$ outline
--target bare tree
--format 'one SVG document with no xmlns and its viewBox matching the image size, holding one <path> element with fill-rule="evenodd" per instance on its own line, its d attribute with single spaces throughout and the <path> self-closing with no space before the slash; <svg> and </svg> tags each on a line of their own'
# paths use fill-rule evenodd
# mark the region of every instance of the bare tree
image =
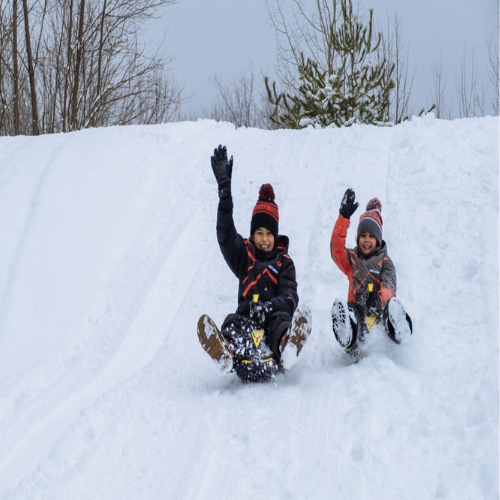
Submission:
<svg viewBox="0 0 500 500">
<path fill-rule="evenodd" d="M 233 123 L 237 127 L 251 127 L 265 129 L 276 128 L 269 118 L 271 111 L 263 83 L 259 83 L 251 63 L 246 71 L 240 71 L 238 75 L 231 78 L 225 78 L 215 73 L 208 81 L 215 87 L 216 93 L 215 100 L 211 107 L 198 110 L 187 114 L 184 119 L 193 120 L 199 118 L 205 118 Z"/>
<path fill-rule="evenodd" d="M 31 42 L 31 37 L 29 17 L 29 12 L 27 0 L 22 0 L 24 21 L 26 56 L 26 61 L 28 69 L 30 93 L 31 109 L 31 129 L 33 135 L 38 135 L 39 133 L 38 106 L 37 91 L 35 79 L 35 70 Z"/>
<path fill-rule="evenodd" d="M 152 120 L 163 121 L 174 116 L 182 102 L 181 91 L 168 68 L 172 58 L 159 57 L 158 52 L 149 57 L 139 42 L 141 26 L 145 19 L 151 17 L 158 6 L 165 4 L 172 4 L 176 0 L 138 0 L 131 2 L 124 0 L 107 0 L 101 3 L 92 2 L 89 6 L 81 39 L 82 47 L 81 74 L 74 72 L 74 78 L 80 77 L 82 89 L 77 94 L 80 99 L 71 101 L 71 118 L 72 128 L 113 124 L 148 123 Z M 148 109 L 152 106 L 157 108 L 152 112 Z"/>
<path fill-rule="evenodd" d="M 297 77 L 298 69 L 302 62 L 301 54 L 317 62 L 319 70 L 331 74 L 337 62 L 337 55 L 332 40 L 332 35 L 337 29 L 342 18 L 340 0 L 315 0 L 313 8 L 307 8 L 305 0 L 291 0 L 287 3 L 283 0 L 266 0 L 269 15 L 276 32 L 277 53 L 276 62 L 276 73 L 284 91 L 291 92 L 297 90 L 299 86 Z"/>
<path fill-rule="evenodd" d="M 478 81 L 474 63 L 474 53 L 471 49 L 470 66 L 468 63 L 465 46 L 463 52 L 463 56 L 459 75 L 456 79 L 456 87 L 458 102 L 459 115 L 462 117 L 469 117 L 480 116 L 484 114 L 486 97 L 484 87 L 481 91 L 478 87 Z"/>
<path fill-rule="evenodd" d="M 262 99 L 262 91 L 259 97 L 257 88 L 255 74 L 251 64 L 250 69 L 245 72 L 240 72 L 239 76 L 229 80 L 224 80 L 220 75 L 214 75 L 210 80 L 217 90 L 217 99 L 211 113 L 211 117 L 217 120 L 229 121 L 238 127 L 256 127 L 265 128 L 266 119 L 259 104 L 259 98 Z"/>
<path fill-rule="evenodd" d="M 431 88 L 431 97 L 434 104 L 437 118 L 451 119 L 451 107 L 448 107 L 445 99 L 446 79 L 443 75 L 442 61 L 440 57 L 439 62 L 432 62 L 432 72 L 433 84 Z"/>
<path fill-rule="evenodd" d="M 17 39 L 18 31 L 18 4 L 17 0 L 13 0 L 12 15 L 13 19 L 12 24 L 12 37 L 13 69 L 12 81 L 13 85 L 13 102 L 14 124 L 14 131 L 17 136 L 20 132 L 19 96 L 19 75 L 18 52 L 18 43 Z"/>
<path fill-rule="evenodd" d="M 19 58 L 19 80 L 20 133 L 36 133 L 35 129 L 25 131 L 26 115 L 24 111 L 26 99 L 31 102 L 31 123 L 38 124 L 41 133 L 67 131 L 93 126 L 103 126 L 136 123 L 157 123 L 173 119 L 177 116 L 182 102 L 182 89 L 177 83 L 170 69 L 172 58 L 160 54 L 160 50 L 149 55 L 140 40 L 145 21 L 154 16 L 158 7 L 175 4 L 177 0 L 61 0 L 22 0 L 24 9 L 24 43 L 18 43 L 15 51 L 12 28 L 6 32 L 11 45 L 0 53 L 0 134 L 18 133 L 13 124 L 12 94 L 14 94 L 14 61 Z M 13 12 L 0 8 L 1 27 L 12 26 Z M 11 93 L 6 92 L 6 83 L 10 83 Z M 5 47 L 3 31 L 0 44 Z M 29 87 L 22 84 L 29 81 Z"/>
<path fill-rule="evenodd" d="M 83 38 L 84 34 L 85 8 L 85 0 L 80 0 L 80 4 L 78 14 L 78 28 L 76 44 L 76 53 L 73 72 L 74 76 L 73 87 L 71 91 L 70 109 L 71 109 L 69 129 L 78 129 L 77 115 L 78 111 L 78 102 L 80 78 L 80 72 L 82 64 L 84 46 L 84 42 Z"/>
<path fill-rule="evenodd" d="M 401 18 L 397 13 L 391 18 L 387 15 L 386 27 L 382 37 L 382 41 L 381 45 L 382 53 L 387 60 L 394 65 L 394 70 L 392 75 L 395 85 L 390 101 L 390 118 L 392 122 L 399 123 L 409 117 L 412 112 L 410 108 L 410 99 L 416 71 L 414 68 L 410 75 L 409 64 L 409 47 L 403 43 L 402 39 L 401 22 Z"/>
<path fill-rule="evenodd" d="M 491 40 L 488 42 L 489 64 L 489 76 L 494 92 L 491 104 L 493 111 L 497 116 L 499 113 L 499 83 L 500 79 L 499 70 L 499 49 L 498 44 L 494 44 Z"/>
<path fill-rule="evenodd" d="M 496 35 L 496 45 L 492 40 L 489 44 L 490 68 L 490 80 L 493 85 L 493 93 L 492 104 L 495 114 L 500 115 L 500 0 L 498 0 L 497 12 L 498 22 L 498 29 Z"/>
<path fill-rule="evenodd" d="M 10 134 L 31 133 L 31 129 L 26 131 L 23 125 L 25 122 L 29 125 L 31 121 L 31 112 L 26 104 L 29 93 L 26 83 L 28 76 L 25 72 L 25 65 L 19 53 L 19 47 L 23 45 L 22 38 L 22 24 L 23 18 L 20 10 L 22 5 L 16 0 L 10 2 L 0 2 L 0 135 L 6 129 Z"/>
</svg>

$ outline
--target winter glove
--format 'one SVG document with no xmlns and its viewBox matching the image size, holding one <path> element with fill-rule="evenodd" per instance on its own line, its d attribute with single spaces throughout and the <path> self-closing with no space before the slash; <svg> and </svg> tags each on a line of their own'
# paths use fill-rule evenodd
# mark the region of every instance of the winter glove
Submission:
<svg viewBox="0 0 500 500">
<path fill-rule="evenodd" d="M 267 301 L 263 302 L 250 302 L 250 318 L 256 323 L 258 327 L 263 327 L 269 319 L 274 311 L 274 307 L 271 301 Z"/>
<path fill-rule="evenodd" d="M 360 204 L 355 201 L 355 192 L 350 188 L 346 190 L 341 203 L 339 210 L 340 214 L 345 218 L 349 220 Z"/>
<path fill-rule="evenodd" d="M 228 161 L 227 150 L 225 146 L 220 145 L 214 150 L 214 154 L 211 158 L 211 165 L 218 185 L 220 198 L 225 198 L 231 194 L 231 181 L 233 162 L 233 156 Z"/>
<path fill-rule="evenodd" d="M 382 308 L 380 298 L 378 293 L 374 291 L 371 292 L 370 291 L 366 302 L 366 310 L 368 314 L 368 315 L 372 315 L 379 316 Z"/>
</svg>

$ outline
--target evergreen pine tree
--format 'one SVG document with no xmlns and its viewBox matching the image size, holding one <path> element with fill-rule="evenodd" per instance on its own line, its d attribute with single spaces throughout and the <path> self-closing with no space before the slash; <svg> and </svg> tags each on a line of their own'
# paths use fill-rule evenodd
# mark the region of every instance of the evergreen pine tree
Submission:
<svg viewBox="0 0 500 500">
<path fill-rule="evenodd" d="M 354 123 L 377 124 L 389 122 L 389 104 L 390 93 L 394 86 L 392 76 L 394 65 L 390 65 L 379 50 L 381 35 L 377 35 L 375 43 L 372 28 L 373 11 L 371 9 L 368 23 L 365 27 L 358 16 L 353 13 L 352 0 L 340 0 L 342 12 L 342 22 L 337 30 L 331 25 L 329 36 L 336 54 L 336 63 L 331 70 L 321 70 L 317 61 L 312 60 L 301 54 L 301 61 L 297 67 L 300 84 L 296 94 L 277 93 L 275 81 L 271 86 L 267 76 L 265 81 L 269 102 L 274 106 L 270 119 L 275 123 L 286 128 L 303 128 L 309 125 L 324 127 L 332 125 L 339 126 L 348 126 Z"/>
</svg>

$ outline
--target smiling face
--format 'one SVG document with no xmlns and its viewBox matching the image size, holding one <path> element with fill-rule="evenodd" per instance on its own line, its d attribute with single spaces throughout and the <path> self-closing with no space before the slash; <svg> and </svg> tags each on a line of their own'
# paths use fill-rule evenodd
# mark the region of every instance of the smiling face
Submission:
<svg viewBox="0 0 500 500">
<path fill-rule="evenodd" d="M 267 229 L 262 227 L 258 227 L 255 231 L 253 235 L 253 240 L 256 248 L 267 252 L 271 251 L 274 247 L 275 239 L 272 233 Z"/>
<path fill-rule="evenodd" d="M 373 251 L 377 246 L 377 240 L 374 235 L 367 231 L 364 231 L 359 237 L 358 242 L 358 246 L 361 252 L 365 255 L 367 255 Z"/>
</svg>

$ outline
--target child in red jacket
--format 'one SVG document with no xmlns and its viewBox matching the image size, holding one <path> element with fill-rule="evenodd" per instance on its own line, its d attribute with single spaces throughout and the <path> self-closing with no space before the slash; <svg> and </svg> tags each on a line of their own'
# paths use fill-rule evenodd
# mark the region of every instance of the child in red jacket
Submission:
<svg viewBox="0 0 500 500">
<path fill-rule="evenodd" d="M 357 246 L 353 249 L 346 249 L 345 242 L 350 222 L 350 218 L 359 205 L 355 200 L 355 192 L 349 188 L 345 193 L 340 206 L 339 215 L 334 227 L 331 238 L 331 256 L 341 271 L 347 276 L 349 283 L 347 302 L 336 299 L 331 310 L 334 335 L 339 343 L 355 360 L 359 359 L 360 353 L 358 347 L 364 338 L 364 334 L 377 322 L 382 322 L 390 338 L 398 344 L 406 343 L 412 333 L 412 321 L 396 297 L 396 271 L 393 263 L 387 254 L 387 244 L 382 238 L 383 221 L 380 202 L 376 197 L 369 201 L 364 212 L 360 217 L 356 238 Z"/>
</svg>

